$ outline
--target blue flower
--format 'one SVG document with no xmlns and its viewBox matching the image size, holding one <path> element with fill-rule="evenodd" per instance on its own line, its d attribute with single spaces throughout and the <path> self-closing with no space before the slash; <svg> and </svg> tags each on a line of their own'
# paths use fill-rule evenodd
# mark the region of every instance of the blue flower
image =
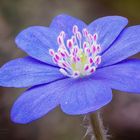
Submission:
<svg viewBox="0 0 140 140">
<path fill-rule="evenodd" d="M 28 123 L 41 117 L 57 106 L 60 105 L 63 112 L 73 115 L 82 114 L 95 111 L 99 109 L 110 102 L 112 98 L 112 89 L 120 90 L 125 92 L 140 93 L 140 60 L 131 58 L 127 59 L 129 57 L 139 52 L 140 50 L 140 25 L 128 27 L 126 27 L 128 22 L 126 18 L 119 16 L 109 16 L 100 18 L 87 25 L 83 21 L 67 15 L 59 15 L 53 19 L 53 21 L 49 27 L 35 26 L 30 27 L 22 31 L 16 38 L 16 45 L 30 56 L 13 60 L 4 65 L 0 70 L 0 86 L 11 87 L 16 87 L 20 88 L 25 87 L 31 87 L 20 96 L 14 104 L 11 113 L 12 120 L 17 123 Z"/>
</svg>

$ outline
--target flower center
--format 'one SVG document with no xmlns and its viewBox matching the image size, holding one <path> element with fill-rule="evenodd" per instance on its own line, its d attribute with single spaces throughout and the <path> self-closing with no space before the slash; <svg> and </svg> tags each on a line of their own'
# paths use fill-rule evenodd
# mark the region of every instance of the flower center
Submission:
<svg viewBox="0 0 140 140">
<path fill-rule="evenodd" d="M 101 62 L 101 56 L 98 54 L 102 51 L 101 50 L 100 44 L 97 43 L 98 36 L 97 33 L 93 34 L 93 35 L 89 33 L 87 29 L 85 28 L 80 32 L 77 25 L 74 25 L 72 29 L 72 34 L 71 38 L 67 39 L 66 40 L 66 35 L 64 31 L 60 32 L 59 36 L 57 37 L 58 49 L 56 52 L 52 49 L 49 49 L 49 53 L 52 57 L 55 64 L 56 63 L 60 68 L 60 72 L 65 75 L 69 77 L 77 78 L 77 77 L 89 75 L 95 72 L 96 69 Z"/>
</svg>

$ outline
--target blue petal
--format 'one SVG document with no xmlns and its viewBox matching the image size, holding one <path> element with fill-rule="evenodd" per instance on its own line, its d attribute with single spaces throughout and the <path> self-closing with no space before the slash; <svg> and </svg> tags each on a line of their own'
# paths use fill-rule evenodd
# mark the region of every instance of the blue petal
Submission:
<svg viewBox="0 0 140 140">
<path fill-rule="evenodd" d="M 113 42 L 118 36 L 122 30 L 123 30 L 126 25 L 127 25 L 128 21 L 126 18 L 119 16 L 106 16 L 108 17 L 103 17 L 96 20 L 91 23 L 88 27 L 88 29 L 92 34 L 97 33 L 98 33 L 99 37 L 98 38 L 98 42 L 101 46 L 102 48 L 102 52 L 104 52 Z"/>
<path fill-rule="evenodd" d="M 111 47 L 103 54 L 102 59 L 102 64 L 100 65 L 104 66 L 111 65 L 119 62 L 139 52 L 140 52 L 140 26 L 131 26 L 133 27 L 129 27 L 122 32 L 121 34 Z"/>
<path fill-rule="evenodd" d="M 108 87 L 102 82 L 97 80 L 96 81 L 91 77 L 87 77 L 89 78 L 80 79 L 73 81 L 69 81 L 69 83 L 66 89 L 65 88 L 65 93 L 61 98 L 61 102 L 60 102 L 62 110 L 66 113 L 69 114 L 73 115 L 78 114 L 83 114 L 95 111 L 98 109 L 99 109 L 111 101 L 112 97 L 111 89 Z"/>
<path fill-rule="evenodd" d="M 55 65 L 52 60 L 52 58 L 49 54 L 49 49 L 51 48 L 55 50 L 58 48 L 57 41 L 57 39 L 58 33 L 53 30 L 46 27 L 38 26 L 33 26 L 24 30 L 17 36 L 15 41 L 16 41 L 17 46 L 27 53 L 29 55 L 36 59 L 44 62 L 50 64 Z"/>
<path fill-rule="evenodd" d="M 126 60 L 123 62 L 119 63 L 115 65 L 110 66 L 98 69 L 94 75 L 93 79 L 99 79 L 109 86 L 114 89 L 123 91 L 128 92 L 140 93 L 140 60 L 133 59 L 131 60 Z"/>
<path fill-rule="evenodd" d="M 26 58 L 21 58 L 13 60 L 4 65 L 1 69 L 0 67 L 0 86 L 13 87 L 23 87 L 32 86 L 34 85 L 47 83 L 58 79 L 64 78 L 64 76 L 60 73 L 58 68 L 57 67 L 53 67 L 41 62 L 36 60 L 29 57 L 24 57 Z"/>
<path fill-rule="evenodd" d="M 28 90 L 19 97 L 14 104 L 12 109 L 11 112 L 11 117 L 12 121 L 16 122 L 17 123 L 25 124 L 37 119 L 48 113 L 48 112 L 54 108 L 59 104 L 59 100 L 61 95 L 61 92 L 58 92 L 57 88 L 56 88 L 58 84 L 57 82 L 53 82 L 55 83 L 51 84 L 40 86 L 33 88 L 32 88 Z"/>
<path fill-rule="evenodd" d="M 69 114 L 82 114 L 97 110 L 109 102 L 112 98 L 111 90 L 110 88 L 105 86 L 105 84 L 100 81 L 95 81 L 91 78 L 87 77 L 89 78 L 78 79 L 74 79 L 68 78 L 63 80 L 59 80 L 46 85 L 44 85 L 32 88 L 26 91 L 22 96 L 18 98 L 13 107 L 11 113 L 11 117 L 14 122 L 21 123 L 28 123 L 41 117 L 47 113 L 59 104 L 61 104 L 63 111 Z"/>
<path fill-rule="evenodd" d="M 81 22 L 81 20 L 71 16 L 65 14 L 61 14 L 61 15 L 56 16 L 53 20 L 50 26 L 51 28 L 60 30 L 61 31 L 65 31 L 69 36 L 70 38 L 72 34 L 72 29 L 73 25 L 77 25 L 80 31 L 87 26 L 86 25 L 82 20 Z"/>
</svg>

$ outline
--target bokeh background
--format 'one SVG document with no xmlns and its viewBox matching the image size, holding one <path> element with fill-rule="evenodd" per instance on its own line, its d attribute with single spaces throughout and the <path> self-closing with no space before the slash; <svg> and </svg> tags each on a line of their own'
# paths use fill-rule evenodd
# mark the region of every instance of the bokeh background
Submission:
<svg viewBox="0 0 140 140">
<path fill-rule="evenodd" d="M 22 51 L 17 48 L 14 42 L 14 39 L 18 32 L 27 27 L 33 25 L 39 25 L 48 26 L 50 23 L 53 17 L 61 13 L 66 13 L 79 18 L 83 19 L 87 24 L 99 17 L 110 15 L 119 15 L 127 17 L 129 20 L 129 25 L 140 24 L 140 0 L 0 0 L 0 65 L 2 65 L 9 60 L 26 55 Z M 12 123 L 10 119 L 10 109 L 16 98 L 26 89 L 2 88 L 0 86 L 0 140 L 82 140 L 86 131 L 82 125 L 83 116 L 70 116 L 66 115 L 58 108 L 52 111 L 47 115 L 42 118 L 27 125 L 20 125 Z M 111 140 L 140 140 L 140 95 L 124 93 L 116 91 L 114 91 L 114 97 L 111 103 L 103 108 L 102 108 L 104 124 L 108 128 L 111 135 Z M 86 137 L 85 140 L 90 140 L 90 137 Z M 135 56 L 140 58 L 140 55 Z"/>
</svg>

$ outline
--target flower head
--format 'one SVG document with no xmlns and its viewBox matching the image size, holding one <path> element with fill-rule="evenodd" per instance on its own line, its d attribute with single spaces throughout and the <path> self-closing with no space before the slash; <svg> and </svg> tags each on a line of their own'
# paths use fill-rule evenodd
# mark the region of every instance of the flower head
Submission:
<svg viewBox="0 0 140 140">
<path fill-rule="evenodd" d="M 12 60 L 0 68 L 0 86 L 13 87 L 31 87 L 20 96 L 14 104 L 11 113 L 11 117 L 14 122 L 21 123 L 28 123 L 41 117 L 57 106 L 60 105 L 63 112 L 73 115 L 82 114 L 95 111 L 99 109 L 110 102 L 112 98 L 112 89 L 135 93 L 140 93 L 140 60 L 136 59 L 126 59 L 129 57 L 139 52 L 140 50 L 140 26 L 126 27 L 128 21 L 126 18 L 119 16 L 109 16 L 100 18 L 87 25 L 82 21 L 67 15 L 62 14 L 54 18 L 50 26 L 51 27 L 35 26 L 29 27 L 21 32 L 16 38 L 16 43 L 19 48 L 26 52 L 29 56 Z"/>
</svg>

